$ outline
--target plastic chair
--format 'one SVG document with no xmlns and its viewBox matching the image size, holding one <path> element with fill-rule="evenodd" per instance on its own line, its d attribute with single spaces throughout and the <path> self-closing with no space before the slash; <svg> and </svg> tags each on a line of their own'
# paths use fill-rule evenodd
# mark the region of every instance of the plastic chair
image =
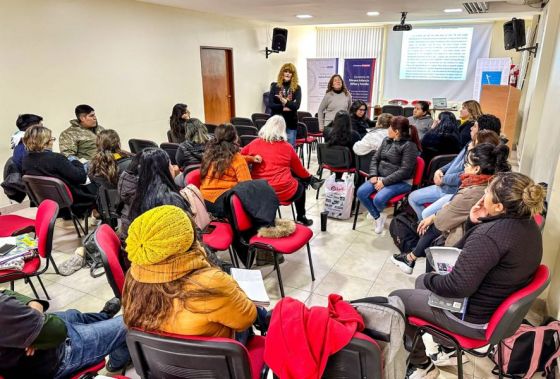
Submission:
<svg viewBox="0 0 560 379">
<path fill-rule="evenodd" d="M 230 203 L 231 219 L 235 232 L 240 238 L 240 242 L 249 248 L 248 262 L 244 262 L 247 268 L 252 261 L 252 257 L 255 249 L 267 250 L 273 253 L 275 269 L 277 273 L 281 295 L 283 297 L 285 296 L 281 274 L 278 262 L 278 254 L 292 254 L 296 252 L 304 246 L 306 246 L 309 260 L 312 281 L 315 280 L 314 272 L 309 242 L 313 235 L 311 229 L 299 223 L 296 223 L 296 229 L 293 234 L 286 237 L 274 238 L 259 237 L 258 235 L 251 236 L 248 240 L 242 237 L 242 233 L 250 230 L 253 226 L 252 222 L 249 216 L 245 211 L 240 199 L 237 195 L 233 194 L 230 197 Z"/>
<path fill-rule="evenodd" d="M 243 147 L 247 145 L 253 141 L 254 140 L 258 138 L 258 136 L 252 135 L 242 135 L 238 138 L 240 138 L 240 146 Z"/>
<path fill-rule="evenodd" d="M 414 349 L 419 338 L 425 333 L 436 336 L 452 343 L 456 347 L 458 361 L 458 378 L 463 379 L 462 351 L 467 352 L 478 357 L 485 357 L 493 350 L 492 346 L 501 344 L 503 340 L 513 335 L 519 327 L 534 301 L 546 288 L 550 282 L 550 274 L 547 266 L 540 264 L 531 282 L 524 288 L 511 294 L 496 310 L 489 321 L 485 334 L 485 338 L 481 340 L 463 336 L 426 321 L 418 317 L 408 316 L 408 323 L 418 328 L 414 338 L 412 350 Z M 502 349 L 498 348 L 498 363 L 499 377 L 503 378 L 502 364 L 503 360 Z M 482 353 L 474 350 L 489 345 L 487 351 Z"/>
<path fill-rule="evenodd" d="M 254 379 L 265 378 L 268 371 L 264 364 L 264 337 L 253 335 L 246 347 L 232 339 L 226 338 L 195 336 L 188 336 L 165 333 L 156 334 L 133 329 L 128 332 L 127 343 L 136 372 L 144 379 L 155 378 L 191 378 Z"/>
<path fill-rule="evenodd" d="M 176 158 L 176 154 L 179 147 L 179 144 L 175 143 L 160 143 L 160 148 L 165 151 L 168 155 L 172 164 L 175 165 L 177 164 Z"/>
<path fill-rule="evenodd" d="M 99 226 L 96 230 L 94 236 L 95 243 L 101 253 L 101 256 L 107 280 L 114 293 L 115 297 L 121 299 L 123 291 L 125 279 L 125 274 L 121 265 L 119 258 L 122 248 L 120 239 L 113 230 L 109 226 L 104 224 Z"/>
<path fill-rule="evenodd" d="M 404 107 L 403 110 L 403 116 L 408 118 L 413 116 L 414 107 Z"/>
<path fill-rule="evenodd" d="M 424 176 L 424 184 L 429 185 L 433 184 L 433 178 L 436 171 L 450 162 L 458 155 L 456 154 L 447 154 L 445 155 L 439 155 L 434 157 L 429 163 Z"/>
<path fill-rule="evenodd" d="M 258 130 L 257 128 L 253 126 L 241 125 L 237 125 L 233 124 L 236 130 L 238 135 L 249 135 L 258 136 Z"/>
<path fill-rule="evenodd" d="M 40 284 L 46 297 L 51 300 L 40 277 L 49 267 L 49 262 L 52 262 L 56 272 L 58 273 L 57 269 L 51 254 L 55 222 L 57 218 L 59 210 L 59 206 L 55 201 L 49 200 L 44 200 L 38 207 L 36 218 L 34 223 L 35 233 L 37 241 L 37 251 L 39 255 L 25 262 L 22 271 L 14 270 L 0 270 L 0 283 L 10 282 L 10 288 L 14 291 L 14 280 L 20 279 L 24 279 L 25 283 L 29 284 L 35 296 L 39 298 L 36 290 L 31 280 L 32 277 L 36 277 Z M 41 269 L 41 258 L 45 259 L 45 265 Z"/>
<path fill-rule="evenodd" d="M 128 142 L 130 150 L 133 154 L 137 154 L 139 153 L 146 148 L 150 147 L 154 147 L 156 148 L 158 147 L 157 143 L 154 142 L 149 140 L 137 139 L 130 139 Z"/>
<path fill-rule="evenodd" d="M 423 159 L 420 157 L 416 157 L 416 165 L 413 176 L 412 185 L 411 191 L 406 193 L 400 194 L 393 197 L 388 201 L 386 206 L 393 206 L 395 212 L 398 205 L 404 198 L 409 193 L 420 185 L 421 183 L 425 165 Z M 353 225 L 352 229 L 355 230 L 360 206 L 360 202 L 359 199 L 356 203 L 356 207 L 354 217 Z M 372 199 L 374 198 L 377 192 L 375 192 L 369 197 Z"/>
<path fill-rule="evenodd" d="M 240 117 L 232 117 L 230 121 L 232 125 L 239 125 L 250 126 L 254 126 L 253 122 L 250 118 Z"/>
<path fill-rule="evenodd" d="M 329 146 L 326 144 L 319 143 L 318 145 L 317 154 L 319 166 L 319 178 L 322 178 L 323 169 L 327 169 L 336 173 L 355 173 L 355 167 L 352 167 L 352 153 L 348 147 L 336 146 Z M 316 199 L 318 199 L 319 193 L 319 188 L 316 195 Z"/>
<path fill-rule="evenodd" d="M 389 100 L 388 103 L 390 105 L 395 105 L 402 106 L 407 105 L 409 104 L 408 100 L 402 99 L 391 99 L 393 100 Z"/>
<path fill-rule="evenodd" d="M 303 122 L 303 118 L 310 117 L 312 117 L 312 114 L 310 112 L 304 111 L 297 111 L 297 114 L 298 122 Z"/>
<path fill-rule="evenodd" d="M 395 116 L 402 116 L 404 112 L 403 109 L 404 108 L 400 105 L 384 105 L 382 108 L 382 113 L 389 113 Z"/>
<path fill-rule="evenodd" d="M 260 120 L 264 120 L 264 121 L 268 120 L 271 116 L 270 114 L 262 113 L 254 113 L 251 115 L 251 119 L 254 125 L 256 126 L 257 122 L 255 121 Z"/>
</svg>

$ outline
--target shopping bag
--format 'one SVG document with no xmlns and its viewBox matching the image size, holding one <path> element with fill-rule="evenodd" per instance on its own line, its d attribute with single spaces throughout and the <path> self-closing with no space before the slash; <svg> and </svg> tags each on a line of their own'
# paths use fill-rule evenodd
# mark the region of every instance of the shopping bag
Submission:
<svg viewBox="0 0 560 379">
<path fill-rule="evenodd" d="M 328 212 L 329 217 L 340 219 L 348 219 L 351 217 L 352 205 L 354 193 L 354 185 L 353 176 L 346 174 L 343 177 L 342 181 L 336 181 L 333 173 L 326 181 L 324 186 L 325 192 L 325 206 L 324 210 Z"/>
</svg>

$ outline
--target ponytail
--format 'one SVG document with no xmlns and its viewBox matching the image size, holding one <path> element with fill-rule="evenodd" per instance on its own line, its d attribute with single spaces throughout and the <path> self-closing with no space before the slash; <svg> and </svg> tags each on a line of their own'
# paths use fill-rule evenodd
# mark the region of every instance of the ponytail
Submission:
<svg viewBox="0 0 560 379">
<path fill-rule="evenodd" d="M 511 170 L 510 164 L 508 163 L 509 149 L 506 145 L 501 145 L 495 146 L 490 143 L 482 143 L 476 145 L 473 149 L 468 152 L 467 156 L 472 165 L 480 167 L 480 174 L 491 175 L 500 172 L 507 172 Z"/>
<path fill-rule="evenodd" d="M 110 183 L 116 186 L 118 182 L 118 167 L 113 155 L 110 151 L 105 150 L 103 151 L 98 151 L 92 159 L 90 163 L 89 174 L 92 177 L 102 177 Z"/>
</svg>

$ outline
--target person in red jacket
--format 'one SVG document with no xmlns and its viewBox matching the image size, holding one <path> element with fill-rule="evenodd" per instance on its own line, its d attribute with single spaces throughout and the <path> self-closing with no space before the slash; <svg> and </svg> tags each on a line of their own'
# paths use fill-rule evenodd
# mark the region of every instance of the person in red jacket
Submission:
<svg viewBox="0 0 560 379">
<path fill-rule="evenodd" d="M 309 184 L 314 189 L 318 189 L 325 182 L 314 177 L 305 169 L 291 145 L 287 142 L 286 125 L 283 117 L 277 115 L 271 117 L 259 131 L 259 137 L 241 150 L 242 155 L 258 156 L 262 157 L 262 162 L 253 165 L 251 175 L 253 179 L 265 179 L 273 187 L 280 202 L 295 202 L 297 221 L 309 226 L 314 222 L 305 217 L 305 190 Z"/>
</svg>

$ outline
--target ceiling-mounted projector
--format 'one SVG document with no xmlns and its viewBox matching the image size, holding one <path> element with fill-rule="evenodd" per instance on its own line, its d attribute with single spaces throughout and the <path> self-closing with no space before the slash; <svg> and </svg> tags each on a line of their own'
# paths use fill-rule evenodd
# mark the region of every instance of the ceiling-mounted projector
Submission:
<svg viewBox="0 0 560 379">
<path fill-rule="evenodd" d="M 401 20 L 400 24 L 393 26 L 393 31 L 408 31 L 412 30 L 412 25 L 410 24 L 405 24 L 407 13 L 408 12 L 401 12 Z"/>
</svg>

